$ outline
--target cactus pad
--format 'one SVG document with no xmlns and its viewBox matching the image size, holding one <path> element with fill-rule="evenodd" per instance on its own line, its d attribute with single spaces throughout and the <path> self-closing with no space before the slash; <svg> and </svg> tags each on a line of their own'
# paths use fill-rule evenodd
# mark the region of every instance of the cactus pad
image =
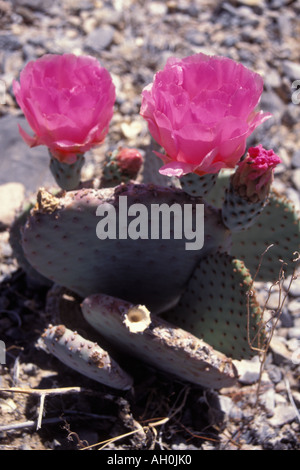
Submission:
<svg viewBox="0 0 300 470">
<path fill-rule="evenodd" d="M 205 198 L 212 189 L 216 182 L 218 177 L 218 173 L 212 174 L 208 174 L 200 176 L 200 175 L 194 173 L 190 173 L 185 175 L 180 178 L 180 184 L 182 189 L 188 194 L 192 196 Z"/>
<path fill-rule="evenodd" d="M 38 343 L 38 347 L 52 354 L 60 360 L 66 365 L 86 376 L 96 381 L 109 386 L 113 388 L 125 390 L 131 388 L 133 382 L 131 377 L 119 367 L 119 365 L 110 357 L 108 353 L 101 348 L 97 344 L 85 339 L 77 333 L 68 329 L 63 325 L 54 326 L 50 325 L 44 332 Z"/>
<path fill-rule="evenodd" d="M 23 233 L 23 248 L 28 260 L 34 268 L 46 277 L 83 297 L 99 292 L 125 299 L 137 303 L 146 304 L 154 313 L 165 310 L 178 301 L 195 266 L 202 257 L 216 250 L 226 250 L 229 234 L 221 223 L 219 210 L 205 206 L 205 216 L 204 245 L 201 250 L 186 250 L 186 239 L 164 239 L 122 238 L 100 240 L 95 233 L 99 218 L 96 214 L 97 208 L 101 205 L 109 203 L 115 207 L 117 216 L 117 226 L 121 223 L 119 211 L 120 196 L 127 196 L 128 208 L 133 204 L 142 202 L 150 211 L 150 205 L 166 203 L 170 208 L 174 202 L 182 206 L 188 203 L 194 205 L 200 201 L 189 196 L 180 190 L 149 185 L 128 184 L 119 186 L 115 189 L 109 188 L 100 190 L 86 189 L 66 193 L 62 198 L 55 198 L 45 191 L 39 192 L 38 203 L 30 216 Z"/>
<path fill-rule="evenodd" d="M 224 253 L 220 253 L 202 260 L 193 273 L 187 288 L 178 305 L 164 316 L 169 321 L 181 327 L 207 342 L 217 350 L 235 359 L 249 358 L 253 353 L 248 341 L 248 317 L 250 339 L 257 335 L 260 325 L 262 313 L 256 301 L 254 296 L 248 296 L 249 291 L 252 287 L 252 278 L 242 262 Z M 246 305 L 249 298 L 249 313 Z M 259 336 L 260 342 L 262 341 L 261 333 Z"/>
<path fill-rule="evenodd" d="M 273 282 L 277 280 L 282 264 L 281 260 L 286 264 L 285 269 L 286 275 L 291 274 L 296 266 L 293 260 L 295 258 L 294 253 L 300 251 L 300 224 L 299 217 L 292 203 L 284 197 L 277 194 L 273 190 L 269 197 L 269 201 L 263 211 L 256 220 L 256 223 L 245 232 L 235 233 L 232 236 L 232 246 L 231 253 L 237 258 L 243 260 L 245 264 L 250 271 L 252 276 L 255 276 L 262 255 L 268 246 L 272 246 L 263 257 L 262 262 L 255 280 L 262 281 L 269 281 Z"/>
<path fill-rule="evenodd" d="M 85 299 L 82 304 L 82 310 L 85 318 L 100 334 L 108 339 L 119 348 L 136 357 L 180 379 L 206 387 L 218 389 L 222 387 L 233 385 L 237 377 L 237 372 L 230 359 L 215 350 L 210 346 L 187 332 L 164 321 L 148 312 L 143 306 L 135 306 L 122 300 L 101 294 L 97 294 Z"/>
<path fill-rule="evenodd" d="M 264 207 L 267 202 L 266 200 L 262 201 L 258 200 L 257 202 L 251 202 L 242 197 L 235 192 L 234 188 L 230 184 L 230 188 L 226 188 L 225 195 L 225 200 L 223 204 L 222 211 L 222 216 L 224 224 L 230 229 L 233 233 L 246 230 L 254 224 L 258 215 L 262 212 Z"/>
</svg>

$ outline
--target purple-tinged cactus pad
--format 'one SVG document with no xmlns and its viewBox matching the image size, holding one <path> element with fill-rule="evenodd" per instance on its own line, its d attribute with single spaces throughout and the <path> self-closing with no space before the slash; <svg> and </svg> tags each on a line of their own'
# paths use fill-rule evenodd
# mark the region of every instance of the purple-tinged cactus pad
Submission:
<svg viewBox="0 0 300 470">
<path fill-rule="evenodd" d="M 72 332 L 63 325 L 59 325 L 55 326 L 49 325 L 38 342 L 38 346 L 43 349 L 52 354 L 64 363 L 64 364 L 91 379 L 116 389 L 126 390 L 131 388 L 133 383 L 132 378 L 124 371 L 120 367 L 110 356 L 107 351 L 105 351 L 97 344 L 85 339 L 76 332 Z"/>
<path fill-rule="evenodd" d="M 96 215 L 97 208 L 108 203 L 114 206 L 117 216 L 117 225 L 119 225 L 119 202 L 121 196 L 126 196 L 128 208 L 135 204 L 143 203 L 150 215 L 152 205 L 164 204 L 169 208 L 176 203 L 181 209 L 188 203 L 194 208 L 196 204 L 203 204 L 203 200 L 190 197 L 181 190 L 161 187 L 153 185 L 130 184 L 101 190 L 89 189 L 68 192 L 62 198 L 55 198 L 45 191 L 41 190 L 38 195 L 38 203 L 32 212 L 23 232 L 23 249 L 30 264 L 39 272 L 54 282 L 67 288 L 83 297 L 100 292 L 137 303 L 145 304 L 154 313 L 160 312 L 175 304 L 179 299 L 194 268 L 202 257 L 214 252 L 228 250 L 230 232 L 223 226 L 219 210 L 204 205 L 204 247 L 198 250 L 186 250 L 186 239 L 141 238 L 111 239 L 100 240 L 95 231 L 100 218 Z"/>
</svg>

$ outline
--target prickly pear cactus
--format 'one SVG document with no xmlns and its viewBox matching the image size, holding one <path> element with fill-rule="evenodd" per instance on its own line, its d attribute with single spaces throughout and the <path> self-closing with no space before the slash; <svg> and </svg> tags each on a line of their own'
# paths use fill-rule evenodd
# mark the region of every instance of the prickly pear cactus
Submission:
<svg viewBox="0 0 300 470">
<path fill-rule="evenodd" d="M 170 148 L 170 155 L 157 152 L 168 163 L 168 172 L 158 173 L 157 161 L 150 156 L 144 163 L 138 150 L 120 148 L 109 154 L 103 166 L 100 188 L 84 186 L 81 180 L 81 170 L 85 160 L 82 151 L 101 143 L 108 129 L 108 121 L 103 129 L 98 129 L 99 122 L 92 121 L 90 131 L 83 132 L 81 122 L 77 133 L 94 138 L 85 142 L 69 142 L 64 134 L 62 142 L 53 142 L 52 124 L 64 122 L 60 110 L 49 117 L 51 132 L 46 124 L 34 132 L 46 133 L 46 140 L 26 136 L 27 143 L 37 145 L 43 142 L 56 151 L 50 155 L 50 169 L 63 192 L 55 196 L 43 188 L 38 192 L 37 201 L 27 217 L 19 217 L 12 230 L 11 242 L 24 269 L 76 294 L 85 320 L 111 344 L 130 355 L 134 355 L 178 378 L 207 387 L 218 388 L 233 384 L 237 375 L 231 360 L 249 357 L 265 344 L 261 310 L 256 301 L 253 280 L 275 281 L 283 262 L 286 274 L 295 268 L 294 257 L 299 250 L 299 218 L 290 202 L 272 192 L 273 170 L 280 160 L 273 150 L 264 150 L 261 145 L 249 148 L 245 155 L 238 161 L 243 150 L 245 134 L 222 143 L 222 135 L 213 139 L 214 130 L 207 127 L 204 134 L 216 147 L 206 150 L 198 162 L 199 142 L 195 134 L 199 124 L 188 125 L 170 132 L 171 122 L 153 108 L 159 122 L 151 125 L 156 138 Z M 132 376 L 114 361 L 108 352 L 82 335 L 68 330 L 68 323 L 58 322 L 57 326 L 50 326 L 45 330 L 41 342 L 45 348 L 69 366 L 96 380 L 115 388 L 127 390 L 133 386 Z M 253 122 L 246 135 L 270 115 L 253 111 L 245 119 L 244 123 Z M 111 98 L 102 111 L 111 117 L 114 93 L 109 85 L 107 96 Z M 160 99 L 142 106 L 145 118 Z M 51 89 L 51 103 L 60 102 L 60 90 Z M 235 171 L 206 174 L 222 167 L 231 168 L 236 164 Z M 54 69 L 61 59 L 76 60 L 68 55 L 62 58 L 51 57 Z M 189 132 L 183 139 L 183 149 L 176 147 L 186 126 Z M 176 121 L 183 102 L 176 100 Z M 71 96 L 78 87 L 72 86 L 65 96 Z M 72 125 L 69 138 L 74 139 L 76 132 Z M 15 84 L 15 89 L 20 99 L 21 87 Z M 254 90 L 259 88 L 260 79 L 256 77 Z M 28 102 L 28 98 L 18 100 L 23 106 Z M 84 86 L 85 92 L 90 90 L 91 83 Z M 24 107 L 30 115 L 35 109 Z M 246 97 L 249 83 L 255 78 L 250 73 Z M 143 98 L 151 95 L 149 87 Z M 240 132 L 240 125 L 230 136 Z M 41 112 L 32 122 L 38 123 Z M 57 91 L 59 100 L 52 99 Z M 187 169 L 196 173 L 183 174 Z M 165 106 L 172 109 L 172 101 Z"/>
<path fill-rule="evenodd" d="M 237 375 L 226 358 L 242 359 L 251 357 L 256 350 L 264 347 L 264 333 L 261 310 L 255 299 L 253 280 L 261 254 L 270 243 L 275 247 L 271 258 L 268 252 L 259 274 L 259 279 L 272 280 L 282 258 L 289 256 L 299 248 L 299 219 L 293 207 L 289 202 L 272 192 L 256 211 L 250 200 L 249 215 L 243 216 L 245 201 L 241 205 L 239 196 L 230 202 L 226 195 L 230 186 L 230 174 L 209 178 L 188 175 L 180 184 L 183 189 L 133 183 L 99 189 L 80 189 L 55 196 L 43 189 L 39 191 L 36 203 L 22 230 L 22 249 L 31 267 L 45 278 L 70 290 L 86 300 L 81 304 L 85 319 L 112 344 L 130 354 L 136 354 L 145 361 L 179 378 L 208 387 L 220 388 L 233 382 Z M 200 250 L 187 250 L 187 240 L 183 236 L 172 239 L 153 238 L 142 235 L 151 228 L 152 204 L 167 207 L 175 205 L 183 211 L 185 205 L 191 205 L 194 216 L 197 205 L 204 205 L 204 240 Z M 129 383 L 118 382 L 121 372 L 115 377 L 104 368 L 99 375 L 98 365 L 92 365 L 86 348 L 77 348 L 76 337 L 66 330 L 67 341 L 60 340 L 56 333 L 58 327 L 50 327 L 44 333 L 43 340 L 46 349 L 68 365 L 95 379 L 116 388 L 126 388 Z M 145 329 L 135 333 L 124 321 L 124 310 L 128 309 L 128 301 L 132 305 L 145 305 L 151 313 L 151 320 Z M 139 225 L 133 217 L 124 220 L 124 212 L 136 216 L 142 202 L 148 217 L 139 219 Z M 117 231 L 116 236 L 103 236 L 112 221 L 116 223 Z M 114 218 L 104 221 L 97 217 L 113 207 Z M 134 229 L 135 237 L 128 236 L 132 220 Z M 187 344 L 194 344 L 197 352 L 195 357 Z M 70 354 L 70 337 L 76 343 Z M 89 344 L 87 339 L 80 336 L 81 344 Z M 127 226 L 127 236 L 119 236 Z M 102 225 L 97 237 L 97 229 L 100 220 Z M 209 204 L 202 197 L 208 193 Z M 147 222 L 143 229 L 142 220 Z M 122 205 L 126 198 L 126 208 Z"/>
</svg>

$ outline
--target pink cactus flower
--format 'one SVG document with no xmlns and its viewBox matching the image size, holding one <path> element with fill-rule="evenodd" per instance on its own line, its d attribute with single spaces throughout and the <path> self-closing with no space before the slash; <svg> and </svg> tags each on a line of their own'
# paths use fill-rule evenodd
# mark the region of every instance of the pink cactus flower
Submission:
<svg viewBox="0 0 300 470">
<path fill-rule="evenodd" d="M 244 160 L 238 163 L 237 169 L 233 176 L 232 181 L 233 188 L 241 195 L 250 200 L 264 200 L 269 191 L 274 178 L 274 169 L 281 161 L 278 155 L 275 154 L 273 150 L 267 150 L 263 148 L 261 144 L 255 147 L 250 147 Z"/>
<path fill-rule="evenodd" d="M 102 143 L 108 131 L 110 121 L 112 117 L 115 98 L 115 89 L 109 72 L 101 66 L 97 59 L 90 56 L 76 56 L 72 54 L 57 55 L 49 54 L 27 64 L 20 74 L 20 82 L 13 81 L 13 90 L 17 101 L 35 135 L 31 136 L 19 126 L 20 133 L 26 143 L 31 147 L 44 145 L 48 147 L 52 156 L 65 163 L 74 163 L 77 154 L 81 154 Z"/>
<path fill-rule="evenodd" d="M 165 149 L 165 154 L 156 152 L 165 164 L 160 170 L 162 174 L 170 176 L 180 176 L 193 172 L 198 174 L 217 173 L 223 168 L 234 168 L 245 151 L 247 138 L 258 126 L 272 115 L 256 110 L 263 90 L 263 81 L 260 75 L 251 71 L 244 66 L 228 58 L 216 56 L 207 56 L 201 53 L 182 59 L 170 58 L 163 70 L 156 74 L 152 83 L 145 87 L 142 93 L 141 115 L 148 123 L 149 131 L 156 142 Z"/>
</svg>

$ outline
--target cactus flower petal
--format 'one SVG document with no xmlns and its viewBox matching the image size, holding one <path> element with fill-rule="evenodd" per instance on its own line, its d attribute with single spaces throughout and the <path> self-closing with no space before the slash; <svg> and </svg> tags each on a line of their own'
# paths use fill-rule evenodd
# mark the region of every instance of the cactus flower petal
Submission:
<svg viewBox="0 0 300 470">
<path fill-rule="evenodd" d="M 228 58 L 217 56 L 207 56 L 201 53 L 182 59 L 170 58 L 167 62 L 165 68 L 156 74 L 152 83 L 146 86 L 142 93 L 142 103 L 140 113 L 147 122 L 151 136 L 165 149 L 165 155 L 161 157 L 165 164 L 160 171 L 163 175 L 178 176 L 191 172 L 199 174 L 217 173 L 223 168 L 234 168 L 244 153 L 248 136 L 271 115 L 256 110 L 263 90 L 263 80 L 258 74 Z"/>
</svg>

